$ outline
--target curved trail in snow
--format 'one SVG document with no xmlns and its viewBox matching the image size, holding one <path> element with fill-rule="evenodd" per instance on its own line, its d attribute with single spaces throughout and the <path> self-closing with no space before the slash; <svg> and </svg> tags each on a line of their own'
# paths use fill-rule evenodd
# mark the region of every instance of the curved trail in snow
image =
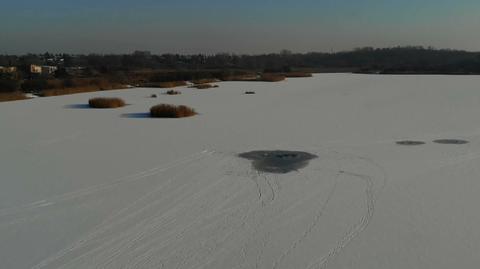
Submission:
<svg viewBox="0 0 480 269">
<path fill-rule="evenodd" d="M 338 184 L 338 178 L 340 174 L 341 173 L 337 173 L 337 175 L 334 181 L 334 185 L 331 189 L 326 200 L 323 205 L 317 212 L 314 217 L 313 221 L 308 225 L 306 230 L 303 233 L 300 238 L 293 242 L 286 252 L 285 252 L 275 261 L 272 269 L 277 269 L 279 265 L 288 255 L 297 248 L 297 246 L 301 244 L 309 235 L 318 224 L 320 221 L 320 219 L 327 207 L 334 194 Z"/>
<path fill-rule="evenodd" d="M 366 185 L 365 194 L 366 192 L 366 202 L 367 210 L 365 215 L 361 218 L 359 222 L 352 227 L 338 243 L 334 248 L 330 250 L 328 254 L 317 262 L 315 262 L 307 267 L 309 269 L 315 268 L 319 268 L 323 269 L 327 268 L 329 262 L 334 258 L 355 238 L 363 231 L 366 229 L 370 222 L 373 217 L 375 209 L 375 204 L 374 191 L 373 189 L 374 185 L 371 177 L 364 175 L 348 172 L 343 170 L 342 173 L 347 175 L 352 176 L 365 181 Z"/>
<path fill-rule="evenodd" d="M 161 175 L 165 178 L 133 202 L 109 216 L 80 239 L 38 263 L 31 269 L 58 268 L 206 268 L 220 268 L 218 261 L 223 261 L 228 268 L 270 268 L 275 269 L 288 268 L 291 262 L 297 263 L 296 258 L 305 246 L 321 244 L 315 241 L 323 237 L 324 231 L 318 229 L 326 212 L 341 189 L 339 182 L 346 180 L 361 180 L 365 185 L 365 212 L 337 242 L 330 250 L 323 253 L 321 259 L 310 257 L 305 261 L 307 268 L 325 268 L 354 239 L 367 228 L 374 214 L 376 200 L 387 180 L 378 175 L 381 168 L 368 158 L 328 151 L 317 165 L 321 165 L 319 170 L 314 169 L 302 176 L 302 171 L 286 175 L 266 174 L 251 170 L 246 173 L 247 162 L 240 166 L 238 159 L 228 154 L 215 154 L 211 151 L 203 151 L 170 163 L 138 173 L 137 179 L 150 174 L 159 175 L 167 167 L 183 167 Z M 296 238 L 291 238 L 278 246 L 276 237 L 294 225 L 293 215 L 305 220 Z M 301 208 L 309 210 L 299 214 L 294 212 Z"/>
<path fill-rule="evenodd" d="M 140 197 L 128 206 L 121 209 L 108 217 L 93 229 L 94 230 L 72 244 L 40 262 L 31 268 L 34 269 L 38 269 L 43 268 L 56 261 L 73 251 L 80 248 L 97 237 L 111 229 L 116 225 L 133 217 L 140 212 L 138 211 L 130 212 L 136 205 L 140 204 L 164 187 L 164 184 L 160 184 L 159 186 Z M 178 166 L 188 164 L 194 161 L 214 153 L 214 151 L 210 151 L 204 150 L 204 151 L 190 155 L 175 161 L 144 171 L 134 174 L 135 176 L 128 176 L 120 179 L 112 183 L 100 185 L 95 188 L 90 188 L 60 196 L 62 199 L 75 197 L 94 192 L 106 188 L 111 187 L 116 184 L 139 179 L 151 176 L 158 175 L 159 173 Z M 175 175 L 166 182 L 169 183 L 177 176 Z"/>
<path fill-rule="evenodd" d="M 110 182 L 93 186 L 79 190 L 50 197 L 43 200 L 30 203 L 20 206 L 0 209 L 0 217 L 16 214 L 21 212 L 45 207 L 57 204 L 57 203 L 67 201 L 86 196 L 94 194 L 94 193 L 110 189 L 122 184 L 129 183 L 142 179 L 147 178 L 191 162 L 205 155 L 214 153 L 213 151 L 203 150 L 205 151 L 198 152 L 168 163 L 164 164 L 145 170 L 140 171 L 133 174 L 118 178 Z"/>
<path fill-rule="evenodd" d="M 374 177 L 366 174 L 363 174 L 345 170 L 341 170 L 339 173 L 364 181 L 365 185 L 365 196 L 366 212 L 356 224 L 352 226 L 346 234 L 338 242 L 335 247 L 331 249 L 327 255 L 309 265 L 306 269 L 311 269 L 315 268 L 326 269 L 330 261 L 331 261 L 352 241 L 362 233 L 369 225 L 374 215 L 375 209 L 375 204 L 380 194 L 386 186 L 387 176 L 386 170 L 371 159 L 363 156 L 357 156 L 350 154 L 344 154 L 349 157 L 346 159 L 356 159 L 364 161 L 369 166 L 376 167 L 382 174 L 381 178 L 382 184 L 376 196 L 375 191 Z"/>
</svg>

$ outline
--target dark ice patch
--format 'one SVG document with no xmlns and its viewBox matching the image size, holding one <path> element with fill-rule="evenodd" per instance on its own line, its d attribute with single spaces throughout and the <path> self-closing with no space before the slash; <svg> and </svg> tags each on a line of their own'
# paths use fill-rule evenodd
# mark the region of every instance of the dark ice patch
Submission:
<svg viewBox="0 0 480 269">
<path fill-rule="evenodd" d="M 410 146 L 424 145 L 426 143 L 422 141 L 414 141 L 410 140 L 406 140 L 404 141 L 397 141 L 396 143 L 397 145 Z"/>
<path fill-rule="evenodd" d="M 298 170 L 303 168 L 308 165 L 310 160 L 319 157 L 317 156 L 306 152 L 296 151 L 290 151 L 276 150 L 274 151 L 253 151 L 239 154 L 238 156 L 245 159 L 252 160 L 252 166 L 257 170 L 261 172 L 283 174 Z"/>
<path fill-rule="evenodd" d="M 432 141 L 439 144 L 445 144 L 460 145 L 469 143 L 469 141 L 457 139 L 440 139 Z"/>
</svg>

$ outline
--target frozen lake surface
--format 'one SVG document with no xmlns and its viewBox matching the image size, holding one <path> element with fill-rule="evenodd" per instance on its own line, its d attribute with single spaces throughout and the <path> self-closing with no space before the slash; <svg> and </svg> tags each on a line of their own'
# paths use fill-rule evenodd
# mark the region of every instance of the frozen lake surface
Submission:
<svg viewBox="0 0 480 269">
<path fill-rule="evenodd" d="M 44 98 L 0 104 L 0 268 L 18 269 L 29 268 L 190 268 L 195 269 L 258 268 L 281 269 L 304 268 L 400 269 L 411 268 L 478 268 L 480 260 L 480 80 L 478 76 L 387 76 L 340 74 L 323 74 L 279 83 L 247 82 L 223 82 L 218 89 L 200 90 L 179 88 L 184 94 L 176 96 L 163 95 L 161 89 L 133 89 Z M 242 152 L 275 150 L 306 152 L 315 156 L 299 169 L 271 173 L 255 170 L 251 160 L 238 157 Z M 149 119 L 146 111 L 158 102 L 192 106 L 200 113 L 195 117 L 180 119 Z M 121 97 L 130 105 L 111 110 L 90 109 L 84 105 L 94 96 Z M 245 91 L 255 91 L 256 95 L 244 95 Z"/>
</svg>

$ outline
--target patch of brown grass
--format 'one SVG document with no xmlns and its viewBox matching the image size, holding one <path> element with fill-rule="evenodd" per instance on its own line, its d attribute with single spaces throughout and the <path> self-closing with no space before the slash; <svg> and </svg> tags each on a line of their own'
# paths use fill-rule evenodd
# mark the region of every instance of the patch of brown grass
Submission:
<svg viewBox="0 0 480 269">
<path fill-rule="evenodd" d="M 267 73 L 263 73 L 258 80 L 260 81 L 269 82 L 276 82 L 283 81 L 286 79 L 285 75 L 279 74 Z"/>
<path fill-rule="evenodd" d="M 40 96 L 45 97 L 57 96 L 64 95 L 74 94 L 79 93 L 92 92 L 100 90 L 98 87 L 94 86 L 87 86 L 83 87 L 68 88 L 58 89 L 53 89 L 45 90 L 40 93 Z"/>
<path fill-rule="evenodd" d="M 30 98 L 26 97 L 24 93 L 18 92 L 13 92 L 11 93 L 0 93 L 0 102 L 5 102 L 9 101 L 22 100 L 28 99 Z"/>
<path fill-rule="evenodd" d="M 45 83 L 47 84 L 46 87 L 48 89 L 57 89 L 64 88 L 65 86 L 65 82 L 59 79 L 50 79 Z"/>
<path fill-rule="evenodd" d="M 201 89 L 217 88 L 219 87 L 218 85 L 206 84 L 199 84 L 191 86 L 192 88 Z"/>
<path fill-rule="evenodd" d="M 151 107 L 150 112 L 151 117 L 160 118 L 176 118 L 189 117 L 193 116 L 197 114 L 194 109 L 191 108 L 183 105 L 178 106 L 166 104 L 161 104 Z"/>
<path fill-rule="evenodd" d="M 289 72 L 284 74 L 286 76 L 284 77 L 291 78 L 300 78 L 311 77 L 313 76 L 312 73 L 306 72 Z"/>
<path fill-rule="evenodd" d="M 178 95 L 182 93 L 179 91 L 173 90 L 169 90 L 165 92 L 165 94 L 170 95 Z"/>
<path fill-rule="evenodd" d="M 224 81 L 256 81 L 257 79 L 257 75 L 255 74 L 249 74 L 247 75 L 226 75 L 221 78 L 223 82 Z"/>
<path fill-rule="evenodd" d="M 98 85 L 92 85 L 82 86 L 72 87 L 53 89 L 43 90 L 40 94 L 40 96 L 45 97 L 46 97 L 65 95 L 81 93 L 108 90 L 123 89 L 127 88 L 124 85 L 120 84 L 104 84 L 102 83 Z"/>
<path fill-rule="evenodd" d="M 220 81 L 217 79 L 210 78 L 207 78 L 203 79 L 199 79 L 190 81 L 194 84 L 205 84 L 214 83 Z"/>
<path fill-rule="evenodd" d="M 93 108 L 103 108 L 101 109 L 108 108 L 117 108 L 125 106 L 125 102 L 122 99 L 118 98 L 108 98 L 101 97 L 97 98 L 93 98 L 89 100 L 89 106 Z"/>
<path fill-rule="evenodd" d="M 185 86 L 187 85 L 187 82 L 183 81 L 172 81 L 170 82 L 156 82 L 146 83 L 142 85 L 142 87 L 157 88 L 171 88 Z"/>
</svg>

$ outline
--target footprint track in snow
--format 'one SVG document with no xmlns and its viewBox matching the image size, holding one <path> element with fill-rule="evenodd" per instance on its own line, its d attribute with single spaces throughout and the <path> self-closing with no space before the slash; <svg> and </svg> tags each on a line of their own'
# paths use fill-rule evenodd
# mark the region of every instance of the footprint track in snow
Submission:
<svg viewBox="0 0 480 269">
<path fill-rule="evenodd" d="M 165 186 L 161 184 L 137 199 L 129 205 L 121 209 L 108 217 L 88 234 L 75 242 L 68 247 L 45 259 L 33 267 L 31 269 L 38 269 L 43 268 L 56 261 L 73 251 L 80 248 L 101 234 L 106 232 L 118 223 L 124 221 L 133 216 L 132 214 L 138 214 L 138 210 L 129 214 L 129 210 L 133 209 L 136 205 L 141 203 L 160 190 Z M 145 175 L 151 176 L 156 175 L 163 171 L 183 165 L 187 165 L 195 161 L 197 161 L 208 155 L 212 155 L 215 151 L 210 151 L 204 150 L 204 151 L 193 154 L 175 161 L 134 174 L 134 177 L 129 176 L 119 179 L 114 183 L 121 183 L 127 180 L 137 180 L 146 177 Z M 82 190 L 78 192 L 73 192 L 68 195 L 62 195 L 61 198 L 76 196 L 80 194 L 84 194 L 86 190 Z M 95 192 L 99 190 L 98 186 L 95 188 L 89 188 L 87 192 Z M 104 185 L 99 185 L 101 188 L 109 186 L 110 187 L 114 184 L 108 184 Z M 177 175 L 173 175 L 167 182 L 171 182 Z"/>
<path fill-rule="evenodd" d="M 210 155 L 214 153 L 214 151 L 205 150 L 168 163 L 145 170 L 137 172 L 133 174 L 118 178 L 110 182 L 89 187 L 79 190 L 54 196 L 43 200 L 30 203 L 20 206 L 0 209 L 0 217 L 17 214 L 25 211 L 37 209 L 54 205 L 61 202 L 68 201 L 94 194 L 98 192 L 110 189 L 122 184 L 129 183 L 156 175 L 174 168 L 184 165 L 201 158 L 206 155 Z"/>
<path fill-rule="evenodd" d="M 382 167 L 369 158 L 362 156 L 357 156 L 350 154 L 345 154 L 346 159 L 356 159 L 364 162 L 365 167 L 373 167 L 381 173 L 380 179 L 374 177 L 369 175 L 346 170 L 341 170 L 340 173 L 361 180 L 365 182 L 365 196 L 366 212 L 357 223 L 353 225 L 337 243 L 335 247 L 330 250 L 327 255 L 312 263 L 306 268 L 311 269 L 317 268 L 326 269 L 331 261 L 360 234 L 368 227 L 374 215 L 376 201 L 383 190 L 386 186 L 387 178 L 387 173 Z M 376 195 L 375 190 L 375 186 L 374 179 L 381 180 L 381 185 Z"/>
<path fill-rule="evenodd" d="M 221 246 L 228 242 L 229 238 L 242 238 L 242 243 L 232 249 L 237 249 L 239 262 L 235 268 L 264 268 L 271 254 L 269 250 L 272 246 L 275 232 L 270 229 L 271 217 L 285 216 L 286 210 L 294 210 L 293 205 L 282 204 L 290 190 L 281 185 L 291 178 L 248 171 L 241 172 L 236 162 L 237 167 L 230 171 L 228 166 L 214 164 L 222 170 L 226 170 L 221 178 L 208 180 L 214 189 L 217 183 L 230 184 L 225 179 L 241 182 L 239 186 L 245 186 L 245 191 L 250 190 L 251 198 L 255 197 L 251 191 L 259 192 L 256 199 L 246 200 L 234 205 L 235 197 L 231 197 L 231 201 L 212 198 L 211 202 L 222 201 L 227 207 L 199 207 L 203 213 L 182 224 L 170 232 L 163 227 L 170 227 L 176 216 L 183 216 L 190 208 L 199 206 L 204 197 L 214 192 L 207 186 L 192 196 L 184 196 L 185 192 L 179 183 L 173 193 L 167 190 L 169 196 L 162 201 L 159 191 L 164 192 L 160 186 L 138 199 L 134 204 L 119 211 L 77 242 L 46 259 L 33 268 L 38 269 L 46 267 L 68 268 L 98 264 L 105 268 L 116 268 L 120 266 L 131 268 L 136 268 L 156 266 L 192 268 L 194 264 L 202 268 L 208 268 L 216 259 L 220 259 L 226 254 Z M 380 193 L 377 183 L 381 178 L 371 174 L 372 169 L 379 169 L 368 158 L 337 154 L 335 159 L 338 164 L 362 162 L 360 165 L 346 165 L 336 169 L 329 165 L 314 173 L 324 178 L 330 176 L 333 186 L 325 194 L 317 211 L 312 212 L 310 223 L 306 223 L 305 230 L 277 257 L 272 260 L 271 266 L 276 269 L 284 268 L 286 260 L 309 238 L 318 237 L 316 229 L 336 192 L 338 180 L 360 180 L 365 183 L 366 213 L 338 240 L 336 245 L 319 260 L 314 260 L 309 264 L 309 268 L 324 268 L 355 238 L 368 226 L 374 214 L 376 196 Z M 190 246 L 181 244 L 185 236 L 190 237 L 199 226 L 204 230 L 221 232 L 222 236 L 203 240 L 195 239 Z M 194 183 L 190 177 L 198 173 L 189 168 L 188 178 L 180 172 L 172 176 L 167 182 L 176 182 L 176 176 L 188 181 L 184 184 Z M 171 202 L 175 207 L 149 217 L 149 212 L 166 202 Z M 218 162 L 224 162 L 229 159 L 219 154 Z M 313 178 L 306 179 L 305 184 L 316 184 Z M 133 255 L 133 259 L 125 259 L 124 255 Z M 300 204 L 307 201 L 303 198 L 299 198 Z M 197 164 L 197 169 L 202 169 L 202 164 Z M 255 185 L 247 184 L 249 178 Z M 209 258 L 202 262 L 206 254 Z M 227 155 L 231 161 L 236 159 Z M 172 198 L 177 201 L 164 200 Z"/>
</svg>

